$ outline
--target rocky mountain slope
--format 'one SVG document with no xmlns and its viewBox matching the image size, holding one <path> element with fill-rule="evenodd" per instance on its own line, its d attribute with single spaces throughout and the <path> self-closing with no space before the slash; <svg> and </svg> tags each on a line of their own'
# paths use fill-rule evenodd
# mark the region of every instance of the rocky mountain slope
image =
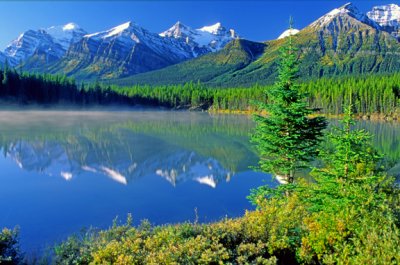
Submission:
<svg viewBox="0 0 400 265">
<path fill-rule="evenodd" d="M 193 29 L 178 22 L 168 30 L 159 34 L 153 33 L 132 22 L 128 22 L 113 28 L 100 32 L 89 34 L 74 23 L 37 30 L 29 30 L 21 34 L 18 38 L 11 42 L 5 50 L 4 61 L 7 59 L 10 65 L 28 71 L 68 74 L 80 79 L 106 79 L 132 75 L 165 67 L 212 52 L 220 50 L 231 40 L 238 37 L 234 30 L 228 30 L 219 23 L 197 29 Z"/>
<path fill-rule="evenodd" d="M 400 45 L 397 39 L 382 29 L 378 23 L 359 12 L 355 6 L 350 3 L 333 10 L 315 21 L 292 37 L 299 49 L 299 56 L 301 63 L 300 70 L 301 78 L 306 79 L 325 76 L 394 72 L 400 70 Z M 264 42 L 264 52 L 249 62 L 241 64 L 237 62 L 241 67 L 229 68 L 225 71 L 219 72 L 221 66 L 220 62 L 233 57 L 234 50 L 230 50 L 228 45 L 220 52 L 192 60 L 188 62 L 156 71 L 134 76 L 130 78 L 116 81 L 117 83 L 126 85 L 134 83 L 154 83 L 173 84 L 196 80 L 217 86 L 234 86 L 252 84 L 256 82 L 261 83 L 271 83 L 275 78 L 279 46 L 283 45 L 284 39 Z M 195 73 L 189 76 L 185 73 Z"/>
<path fill-rule="evenodd" d="M 258 43 L 241 39 L 234 30 L 225 28 L 220 23 L 195 29 L 178 22 L 167 30 L 159 34 L 150 32 L 131 21 L 104 31 L 89 34 L 74 23 L 37 30 L 28 30 L 12 41 L 0 56 L 0 65 L 7 61 L 10 66 L 29 71 L 68 75 L 86 81 L 100 80 L 129 85 L 137 83 L 158 84 L 172 84 L 198 80 L 209 84 L 229 86 L 234 85 L 245 85 L 253 82 L 270 83 L 274 79 L 279 47 L 287 36 L 293 36 L 297 43 L 301 60 L 301 74 L 304 79 L 324 76 L 371 73 L 383 73 L 397 71 L 399 64 L 399 38 L 400 6 L 393 4 L 373 7 L 367 14 L 360 13 L 355 6 L 350 3 L 329 12 L 300 31 L 293 29 L 285 31 L 275 40 Z"/>
<path fill-rule="evenodd" d="M 199 29 L 193 29 L 185 25 L 178 21 L 177 23 L 173 25 L 170 29 L 159 34 L 160 36 L 168 38 L 180 39 L 190 46 L 193 52 L 193 57 L 220 50 L 229 42 L 233 39 L 240 38 L 233 29 L 228 30 L 219 23 L 210 26 L 206 26 Z"/>
<path fill-rule="evenodd" d="M 214 83 L 214 79 L 222 79 L 217 85 L 222 85 L 222 83 L 230 80 L 224 80 L 224 76 L 235 75 L 233 74 L 247 67 L 258 59 L 264 53 L 267 46 L 267 44 L 248 41 L 243 39 L 236 39 L 227 44 L 223 49 L 215 53 L 211 53 L 192 60 L 191 60 L 156 71 L 141 74 L 130 77 L 111 81 L 120 85 L 141 84 L 155 84 L 159 85 L 166 84 L 175 84 L 193 81 L 200 81 L 204 83 Z"/>
<path fill-rule="evenodd" d="M 9 44 L 4 51 L 6 57 L 10 66 L 16 66 L 22 64 L 28 69 L 30 68 L 32 64 L 35 65 L 33 58 L 38 60 L 37 64 L 50 63 L 60 59 L 64 56 L 70 45 L 81 39 L 86 32 L 77 25 L 73 23 L 70 23 L 62 26 L 55 26 L 45 29 L 33 30 L 29 30 L 23 33 Z"/>
<path fill-rule="evenodd" d="M 72 45 L 65 56 L 58 62 L 50 67 L 49 70 L 54 73 L 61 72 L 83 78 L 110 78 L 135 74 L 165 67 L 188 59 L 193 58 L 191 49 L 184 42 L 173 39 L 160 37 L 158 34 L 152 33 L 132 22 L 128 22 L 111 29 L 101 32 L 86 35 L 78 42 Z"/>
</svg>

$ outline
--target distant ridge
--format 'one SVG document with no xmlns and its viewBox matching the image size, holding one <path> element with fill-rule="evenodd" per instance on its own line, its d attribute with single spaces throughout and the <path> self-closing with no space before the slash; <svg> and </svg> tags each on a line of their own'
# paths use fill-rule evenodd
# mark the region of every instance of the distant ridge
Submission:
<svg viewBox="0 0 400 265">
<path fill-rule="evenodd" d="M 369 73 L 384 73 L 397 72 L 399 68 L 399 44 L 400 6 L 393 4 L 373 7 L 371 11 L 365 14 L 361 12 L 351 2 L 332 10 L 300 30 L 293 29 L 284 31 L 277 39 L 260 43 L 243 39 L 235 30 L 226 28 L 219 22 L 212 25 L 194 29 L 178 21 L 168 29 L 160 33 L 153 33 L 133 22 L 126 22 L 110 29 L 94 33 L 89 33 L 73 23 L 36 30 L 29 30 L 23 33 L 8 45 L 4 52 L 0 52 L 0 66 L 7 61 L 11 67 L 32 72 L 41 72 L 71 76 L 80 81 L 105 81 L 120 84 L 158 84 L 181 83 L 191 81 L 198 81 L 217 86 L 240 86 L 255 83 L 269 83 L 275 78 L 278 52 L 286 36 L 292 35 L 298 45 L 301 62 L 300 74 L 303 79 L 316 78 L 323 76 L 354 75 Z"/>
<path fill-rule="evenodd" d="M 398 72 L 400 68 L 400 44 L 391 34 L 383 30 L 380 25 L 363 14 L 359 12 L 355 6 L 350 3 L 333 10 L 315 21 L 295 35 L 294 40 L 299 49 L 300 67 L 300 75 L 303 80 L 325 76 L 351 75 Z M 235 64 L 225 63 L 241 56 L 234 55 L 242 48 L 241 54 L 246 54 L 244 46 L 237 45 L 238 49 L 232 49 L 232 45 L 228 45 L 220 52 L 212 54 L 160 70 L 137 75 L 129 78 L 112 81 L 120 85 L 139 84 L 173 84 L 186 82 L 191 80 L 205 83 L 212 86 L 247 86 L 255 83 L 270 84 L 275 79 L 278 54 L 279 48 L 285 39 L 279 39 L 257 44 L 253 42 L 252 46 L 263 45 L 262 52 L 250 60 L 248 56 L 235 60 Z"/>
</svg>

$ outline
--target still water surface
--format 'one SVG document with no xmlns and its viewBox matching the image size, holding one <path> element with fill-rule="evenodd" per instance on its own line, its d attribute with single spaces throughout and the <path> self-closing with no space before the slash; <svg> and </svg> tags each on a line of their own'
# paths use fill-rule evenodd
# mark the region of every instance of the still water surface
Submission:
<svg viewBox="0 0 400 265">
<path fill-rule="evenodd" d="M 201 222 L 214 221 L 226 216 L 231 217 L 242 215 L 246 209 L 253 209 L 246 199 L 250 189 L 262 185 L 265 180 L 272 185 L 276 185 L 268 175 L 254 172 L 248 167 L 257 164 L 257 157 L 248 141 L 248 135 L 253 125 L 250 119 L 244 116 L 213 116 L 203 113 L 150 111 L 113 112 L 14 111 L 10 112 L 0 112 L 0 140 L 1 146 L 0 165 L 0 227 L 13 227 L 18 224 L 21 229 L 21 242 L 23 249 L 33 251 L 60 240 L 84 227 L 94 226 L 100 228 L 109 227 L 116 216 L 123 220 L 131 212 L 136 224 L 144 218 L 155 224 L 161 224 L 196 220 L 195 209 Z"/>
<path fill-rule="evenodd" d="M 107 228 L 117 215 L 123 220 L 131 212 L 136 225 L 144 218 L 155 224 L 162 224 L 196 220 L 196 210 L 201 223 L 214 221 L 226 216 L 231 217 L 239 216 L 252 207 L 246 199 L 250 189 L 266 183 L 271 186 L 278 185 L 269 175 L 251 171 L 249 167 L 257 164 L 258 158 L 249 142 L 249 135 L 254 125 L 250 117 L 231 115 L 212 115 L 205 113 L 150 111 L 1 111 L 0 116 L 0 142 L 1 146 L 0 165 L 0 227 L 20 226 L 22 248 L 27 251 L 36 251 L 63 239 L 85 227 Z M 400 128 L 398 124 L 361 122 L 359 126 L 374 133 L 376 146 L 398 162 L 399 158 Z"/>
</svg>

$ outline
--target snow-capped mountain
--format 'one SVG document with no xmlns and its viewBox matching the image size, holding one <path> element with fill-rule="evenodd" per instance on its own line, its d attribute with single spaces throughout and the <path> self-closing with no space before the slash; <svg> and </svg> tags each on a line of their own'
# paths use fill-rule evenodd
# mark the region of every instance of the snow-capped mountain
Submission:
<svg viewBox="0 0 400 265">
<path fill-rule="evenodd" d="M 167 54 L 172 57 L 176 57 L 178 60 L 183 59 L 190 58 L 191 56 L 188 49 L 186 48 L 178 42 L 162 38 L 156 34 L 149 31 L 132 22 L 127 22 L 111 29 L 101 32 L 85 35 L 81 42 L 96 42 L 101 46 L 103 45 L 117 42 L 122 47 L 129 49 L 129 51 L 138 44 L 143 44 L 157 52 L 160 56 L 164 56 Z"/>
<path fill-rule="evenodd" d="M 179 21 L 169 29 L 159 34 L 161 36 L 167 38 L 172 38 L 179 39 L 183 41 L 190 46 L 193 52 L 193 56 L 196 57 L 203 54 L 217 51 L 221 49 L 229 42 L 234 39 L 239 38 L 238 34 L 232 29 L 228 30 L 224 27 L 219 22 L 215 24 L 210 26 L 206 26 L 198 29 L 193 29 L 189 27 Z"/>
<path fill-rule="evenodd" d="M 4 52 L 11 66 L 15 66 L 35 55 L 44 55 L 47 63 L 59 59 L 64 55 L 71 44 L 81 38 L 86 32 L 73 23 L 66 24 L 68 25 L 51 27 L 47 29 L 29 30 L 23 33 L 16 39 L 11 42 L 6 48 Z"/>
<path fill-rule="evenodd" d="M 19 66 L 27 70 L 42 72 L 61 73 L 87 79 L 92 77 L 99 78 L 113 78 L 126 76 L 158 69 L 222 49 L 227 43 L 239 36 L 232 30 L 228 30 L 219 23 L 197 29 L 193 29 L 178 22 L 170 29 L 160 34 L 153 33 L 132 22 L 128 22 L 104 31 L 89 34 L 73 22 L 60 26 L 54 26 L 44 29 L 26 31 L 8 45 L 4 52 L 4 56 L 0 56 L 0 62 L 7 60 L 11 66 Z"/>
<path fill-rule="evenodd" d="M 75 72 L 85 73 L 85 78 L 95 75 L 102 78 L 110 78 L 134 74 L 153 70 L 165 67 L 188 59 L 193 57 L 190 47 L 181 41 L 168 38 L 164 38 L 143 28 L 132 22 L 127 22 L 111 29 L 83 36 L 81 40 L 76 43 L 72 44 L 65 57 L 53 66 L 52 71 L 56 72 L 61 71 L 68 74 L 77 73 Z"/>
<path fill-rule="evenodd" d="M 282 39 L 287 37 L 290 36 L 297 34 L 299 31 L 298 29 L 290 28 L 292 29 L 288 29 L 283 32 L 277 39 Z"/>
<path fill-rule="evenodd" d="M 326 76 L 353 75 L 375 73 L 391 73 L 400 68 L 400 43 L 379 25 L 360 12 L 351 4 L 347 4 L 341 7 L 336 8 L 324 15 L 296 34 L 296 45 L 301 55 L 300 65 L 299 69 L 301 78 L 307 79 L 311 77 L 318 78 Z M 180 84 L 194 80 L 213 86 L 238 86 L 238 84 L 251 84 L 255 82 L 272 83 L 276 78 L 276 68 L 279 57 L 279 48 L 283 41 L 272 40 L 265 43 L 265 47 L 260 46 L 260 43 L 247 43 L 240 39 L 229 43 L 223 50 L 173 66 L 160 70 L 133 76 L 119 82 L 126 84 L 168 84 L 175 83 Z M 258 47 L 259 53 L 251 52 L 250 47 Z"/>
<path fill-rule="evenodd" d="M 312 27 L 323 27 L 328 25 L 336 18 L 344 16 L 350 17 L 360 22 L 380 30 L 380 26 L 374 21 L 368 18 L 368 16 L 362 13 L 351 3 L 347 3 L 341 7 L 337 8 L 334 9 L 311 24 L 309 25 Z"/>
<path fill-rule="evenodd" d="M 382 27 L 382 29 L 392 34 L 394 37 L 399 38 L 400 32 L 400 6 L 399 6 L 395 4 L 387 4 L 389 5 L 377 6 L 373 7 L 372 11 L 368 11 L 367 15 L 370 19 L 374 21 Z"/>
<path fill-rule="evenodd" d="M 88 33 L 76 24 L 74 23 L 68 23 L 68 24 L 60 26 L 53 26 L 46 29 L 46 32 L 53 38 L 54 42 L 59 44 L 62 46 L 63 50 L 67 51 L 70 45 L 79 41 L 83 36 L 87 34 Z"/>
<path fill-rule="evenodd" d="M 22 34 L 8 45 L 4 52 L 7 57 L 8 61 L 11 66 L 15 66 L 24 61 L 30 57 L 34 55 L 34 53 L 40 52 L 47 53 L 50 57 L 54 58 L 59 58 L 62 54 L 62 48 L 59 44 L 54 43 L 52 37 L 43 30 L 38 30 L 36 31 L 32 30 L 28 30 Z"/>
<path fill-rule="evenodd" d="M 74 23 L 35 31 L 27 31 L 9 45 L 4 53 L 12 67 L 23 61 L 22 68 L 29 71 L 66 74 L 79 80 L 118 79 L 165 68 L 204 55 L 216 52 L 216 56 L 225 57 L 228 52 L 238 53 L 236 46 L 228 47 L 227 44 L 238 37 L 234 30 L 225 28 L 220 23 L 195 29 L 178 22 L 167 30 L 159 34 L 153 33 L 132 22 L 128 22 L 100 32 L 87 34 Z M 391 64 L 380 64 L 363 55 L 367 52 L 387 57 L 386 50 L 398 47 L 398 42 L 394 37 L 399 37 L 400 7 L 394 4 L 375 7 L 367 15 L 361 12 L 352 4 L 348 3 L 329 12 L 300 31 L 294 29 L 283 32 L 278 39 L 294 34 L 298 34 L 300 43 L 304 38 L 304 50 L 316 50 L 320 53 L 313 53 L 309 56 L 325 56 L 321 60 L 321 68 L 341 65 L 340 58 L 356 58 L 362 60 L 362 67 L 345 65 L 349 68 L 332 71 L 336 73 L 342 72 L 351 73 L 358 71 L 362 73 L 372 70 L 381 71 L 389 71 Z M 160 80 L 168 76 L 179 75 L 171 79 L 175 82 L 188 78 L 192 80 L 202 80 L 196 76 L 198 69 L 188 70 L 188 65 L 184 64 L 184 73 L 175 70 L 165 69 L 166 73 L 156 71 L 157 78 L 150 77 L 150 80 Z M 240 68 L 254 60 L 241 47 L 240 52 L 245 57 L 238 57 L 237 54 L 226 57 L 226 60 L 234 60 L 236 66 Z M 204 72 L 208 81 L 209 73 L 214 71 L 206 61 L 221 62 L 220 57 L 214 60 L 213 54 L 201 58 L 200 64 L 207 68 Z M 324 75 L 328 70 L 319 71 L 316 67 L 309 71 L 316 75 Z M 149 72 L 144 78 L 148 83 L 148 77 L 154 74 Z M 0 53 L 0 64 L 3 59 Z M 271 56 L 266 62 L 271 62 Z"/>
</svg>

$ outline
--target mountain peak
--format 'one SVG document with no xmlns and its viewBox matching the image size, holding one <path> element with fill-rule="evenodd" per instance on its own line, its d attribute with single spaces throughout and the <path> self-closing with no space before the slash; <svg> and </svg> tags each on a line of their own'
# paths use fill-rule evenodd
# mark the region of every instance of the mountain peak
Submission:
<svg viewBox="0 0 400 265">
<path fill-rule="evenodd" d="M 81 37 L 87 33 L 86 31 L 81 28 L 76 24 L 72 22 L 71 22 L 64 25 L 57 26 L 53 26 L 43 30 L 52 37 L 54 42 L 60 44 L 65 52 L 69 47 L 72 42 L 73 43 L 77 42 Z"/>
<path fill-rule="evenodd" d="M 337 9 L 342 10 L 347 10 L 351 12 L 358 12 L 358 9 L 357 8 L 353 3 L 349 2 L 339 8 Z"/>
<path fill-rule="evenodd" d="M 52 33 L 57 32 L 65 32 L 78 31 L 83 32 L 83 29 L 78 25 L 75 23 L 71 22 L 64 25 L 54 26 L 52 26 L 46 29 L 42 29 L 51 35 Z"/>
<path fill-rule="evenodd" d="M 400 6 L 399 6 L 395 4 L 387 4 L 389 5 L 374 6 L 372 10 L 367 13 L 367 16 L 372 20 L 379 24 L 381 26 L 395 26 L 399 25 L 400 19 Z"/>
<path fill-rule="evenodd" d="M 158 35 L 162 37 L 178 39 L 184 42 L 188 46 L 192 49 L 194 57 L 204 54 L 208 52 L 220 50 L 222 48 L 231 40 L 237 38 L 237 35 L 234 30 L 227 30 L 222 26 L 220 22 L 210 26 L 205 26 L 201 28 L 197 29 L 193 29 L 185 25 L 178 21 L 172 27 Z"/>
<path fill-rule="evenodd" d="M 368 18 L 373 21 L 377 23 L 378 25 L 382 27 L 382 30 L 386 31 L 399 40 L 400 40 L 400 6 L 393 4 L 389 4 L 387 5 L 375 6 L 372 10 L 367 13 Z"/>
<path fill-rule="evenodd" d="M 125 32 L 129 31 L 133 29 L 139 29 L 140 27 L 135 23 L 131 21 L 129 21 L 122 24 L 105 31 L 95 33 L 91 34 L 88 34 L 84 36 L 85 38 L 98 37 L 103 39 L 107 39 L 115 36 L 119 36 Z"/>
<path fill-rule="evenodd" d="M 212 34 L 217 34 L 222 30 L 224 29 L 221 24 L 222 23 L 218 22 L 214 24 L 209 26 L 205 26 L 199 29 L 199 30 L 204 32 L 208 32 Z"/>
<path fill-rule="evenodd" d="M 181 26 L 187 27 L 180 21 L 178 21 L 173 25 L 177 27 L 183 27 Z"/>
<path fill-rule="evenodd" d="M 80 29 L 79 25 L 76 24 L 72 22 L 69 23 L 65 25 L 64 25 L 62 29 L 65 31 L 71 30 Z"/>
<path fill-rule="evenodd" d="M 118 35 L 132 27 L 136 25 L 131 21 L 127 21 L 129 22 L 126 22 L 109 30 L 109 32 L 104 38 L 110 37 L 116 35 Z"/>
<path fill-rule="evenodd" d="M 181 22 L 179 21 L 177 21 L 172 27 L 165 31 L 159 34 L 162 37 L 170 37 L 179 38 L 184 36 L 182 35 L 186 35 L 184 37 L 190 32 L 193 31 L 192 29 Z"/>
<path fill-rule="evenodd" d="M 373 21 L 368 18 L 365 14 L 361 13 L 355 5 L 350 2 L 338 8 L 336 8 L 332 10 L 311 24 L 310 26 L 313 26 L 322 27 L 327 25 L 337 17 L 342 16 L 349 16 L 363 23 L 373 27 L 375 28 L 379 28 L 379 25 L 377 24 Z"/>
</svg>

